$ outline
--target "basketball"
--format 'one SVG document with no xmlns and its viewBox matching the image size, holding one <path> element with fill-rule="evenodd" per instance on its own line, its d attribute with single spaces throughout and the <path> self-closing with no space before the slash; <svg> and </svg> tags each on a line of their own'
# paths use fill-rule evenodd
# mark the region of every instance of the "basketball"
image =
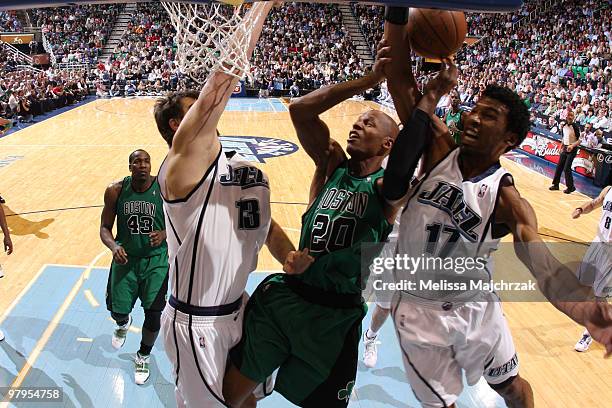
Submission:
<svg viewBox="0 0 612 408">
<path fill-rule="evenodd" d="M 426 58 L 436 58 L 436 59 L 448 57 L 454 54 L 459 50 L 463 43 L 467 34 L 467 24 L 464 12 L 433 9 L 410 8 L 408 32 L 412 48 L 415 53 Z"/>
</svg>

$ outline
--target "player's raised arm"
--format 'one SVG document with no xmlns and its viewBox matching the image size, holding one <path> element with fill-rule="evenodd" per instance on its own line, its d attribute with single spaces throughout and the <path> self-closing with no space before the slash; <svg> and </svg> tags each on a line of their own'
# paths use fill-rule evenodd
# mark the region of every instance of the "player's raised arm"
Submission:
<svg viewBox="0 0 612 408">
<path fill-rule="evenodd" d="M 289 107 L 291 118 L 299 140 L 306 153 L 313 159 L 317 167 L 325 166 L 339 145 L 330 145 L 330 130 L 320 117 L 321 114 L 349 98 L 377 85 L 383 78 L 382 65 L 387 61 L 379 61 L 371 73 L 358 79 L 324 87 L 317 90 L 292 102 Z"/>
<path fill-rule="evenodd" d="M 447 59 L 438 75 L 426 85 L 423 95 L 418 102 L 415 109 L 410 114 L 410 118 L 404 122 L 404 126 L 398 136 L 390 153 L 389 160 L 384 174 L 383 195 L 387 201 L 392 202 L 399 200 L 406 195 L 412 178 L 419 160 L 425 149 L 430 136 L 433 117 L 435 108 L 440 98 L 457 85 L 458 69 L 451 61 Z"/>
<path fill-rule="evenodd" d="M 407 123 L 410 119 L 414 107 L 421 97 L 412 69 L 411 49 L 409 40 L 407 34 L 406 25 L 408 21 L 409 9 L 405 7 L 386 6 L 385 11 L 384 38 L 382 42 L 379 46 L 379 54 L 382 50 L 385 56 L 391 58 L 391 62 L 385 66 L 385 74 L 389 91 L 393 99 L 397 113 L 403 124 Z"/>
<path fill-rule="evenodd" d="M 238 80 L 236 76 L 218 70 L 211 73 L 203 87 L 196 101 L 191 106 L 180 123 L 173 138 L 167 160 L 168 171 L 167 176 L 167 189 L 168 196 L 176 198 L 182 197 L 190 191 L 195 186 L 202 176 L 203 172 L 210 166 L 218 155 L 221 148 L 216 129 L 221 116 Z M 246 55 L 249 59 L 262 30 L 264 21 L 272 6 L 272 2 L 257 2 L 251 8 L 246 15 L 242 24 L 250 27 L 251 39 Z M 232 36 L 242 36 L 246 34 L 240 29 L 236 29 Z M 241 41 L 236 41 L 230 38 L 227 43 L 239 45 Z"/>
<path fill-rule="evenodd" d="M 112 232 L 116 217 L 116 206 L 122 187 L 122 182 L 115 182 L 107 187 L 104 196 L 104 207 L 101 215 L 100 232 L 100 238 L 104 245 L 111 250 L 115 261 L 120 264 L 126 264 L 128 261 L 127 254 L 124 248 L 117 244 Z"/>
<path fill-rule="evenodd" d="M 514 236 L 515 248 L 518 257 L 528 268 L 537 281 L 540 289 L 549 301 L 559 310 L 578 323 L 587 327 L 593 338 L 606 346 L 608 356 L 612 353 L 612 305 L 596 302 L 590 289 L 580 283 L 572 271 L 557 260 L 550 252 L 538 233 L 536 216 L 532 207 L 519 193 L 512 184 L 502 187 L 496 220 L 509 226 Z"/>
</svg>

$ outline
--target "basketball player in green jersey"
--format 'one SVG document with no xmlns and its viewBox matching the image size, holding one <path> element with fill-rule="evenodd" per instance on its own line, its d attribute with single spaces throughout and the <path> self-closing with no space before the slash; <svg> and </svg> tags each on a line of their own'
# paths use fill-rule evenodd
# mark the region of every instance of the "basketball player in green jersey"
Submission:
<svg viewBox="0 0 612 408">
<path fill-rule="evenodd" d="M 456 90 L 452 90 L 450 94 L 451 100 L 451 106 L 450 110 L 446 113 L 444 118 L 444 122 L 448 128 L 456 144 L 459 145 L 461 144 L 461 136 L 463 129 L 463 112 L 459 106 L 460 102 L 459 94 Z"/>
<path fill-rule="evenodd" d="M 232 362 L 224 381 L 224 397 L 231 407 L 241 407 L 255 388 L 279 367 L 275 389 L 295 405 L 306 407 L 347 407 L 355 381 L 362 319 L 367 311 L 362 299 L 361 248 L 362 243 L 384 241 L 391 230 L 397 209 L 382 198 L 382 163 L 393 145 L 399 129 L 394 120 L 383 112 L 371 110 L 360 115 L 350 130 L 347 145 L 348 159 L 339 144 L 330 138 L 330 130 L 319 116 L 343 101 L 376 85 L 383 79 L 382 68 L 389 61 L 379 59 L 372 73 L 360 79 L 319 89 L 293 102 L 290 106 L 290 114 L 299 139 L 305 151 L 314 161 L 316 168 L 310 187 L 309 206 L 302 219 L 300 249 L 309 249 L 309 253 L 316 260 L 302 275 L 272 275 L 261 283 L 250 299 L 245 316 L 243 338 L 230 355 Z"/>
<path fill-rule="evenodd" d="M 145 383 L 149 377 L 149 359 L 151 351 L 160 329 L 160 318 L 165 304 L 168 285 L 168 261 L 163 204 L 157 179 L 151 175 L 150 155 L 145 150 L 136 150 L 129 157 L 129 168 L 132 175 L 110 185 L 106 190 L 104 198 L 104 207 L 101 218 L 100 235 L 101 241 L 113 252 L 113 260 L 109 276 L 106 294 L 107 307 L 117 325 L 112 338 L 112 346 L 119 350 L 123 345 L 132 322 L 131 312 L 138 297 L 145 312 L 140 349 L 135 356 L 135 382 L 140 385 Z M 113 238 L 112 229 L 117 218 L 117 235 Z"/>
</svg>

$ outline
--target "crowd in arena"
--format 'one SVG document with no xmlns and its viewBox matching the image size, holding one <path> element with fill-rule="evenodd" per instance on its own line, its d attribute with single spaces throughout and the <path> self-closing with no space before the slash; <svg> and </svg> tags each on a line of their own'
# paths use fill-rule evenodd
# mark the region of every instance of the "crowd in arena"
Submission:
<svg viewBox="0 0 612 408">
<path fill-rule="evenodd" d="M 286 3 L 272 11 L 268 17 L 252 61 L 252 71 L 247 86 L 264 90 L 267 95 L 279 95 L 285 91 L 300 89 L 316 89 L 321 86 L 351 79 L 362 75 L 366 70 L 342 24 L 342 18 L 338 5 L 311 3 Z M 111 59 L 110 63 L 100 67 L 97 72 L 102 84 L 100 92 L 106 91 L 109 95 L 147 95 L 158 94 L 185 84 L 185 80 L 174 62 L 176 49 L 173 40 L 175 32 L 163 7 L 157 3 L 138 4 L 137 12 L 132 15 L 129 25 Z"/>
<path fill-rule="evenodd" d="M 547 11 L 538 6 L 538 2 L 527 1 L 519 12 L 510 14 L 467 14 L 469 35 L 479 38 L 477 43 L 459 53 L 456 60 L 461 72 L 457 91 L 462 105 L 467 108 L 475 105 L 482 90 L 492 83 L 502 84 L 518 92 L 531 109 L 533 125 L 559 135 L 569 111 L 573 110 L 582 132 L 583 144 L 592 148 L 610 140 L 612 128 L 612 97 L 610 81 L 612 77 L 611 55 L 612 35 L 610 29 L 612 18 L 607 4 L 593 0 L 586 1 L 565 0 L 553 3 Z M 373 50 L 383 34 L 383 8 L 378 6 L 353 6 L 364 34 Z M 442 115 L 450 108 L 451 98 L 447 97 L 441 101 L 438 112 Z M 528 22 L 529 14 L 536 10 L 538 16 Z"/>
<path fill-rule="evenodd" d="M 520 12 L 504 14 L 467 14 L 469 34 L 476 38 L 476 43 L 460 51 L 456 61 L 462 72 L 457 90 L 462 106 L 468 108 L 476 103 L 480 92 L 491 82 L 501 83 L 519 92 L 531 109 L 535 125 L 557 134 L 570 109 L 575 111 L 577 120 L 587 136 L 591 133 L 606 137 L 612 129 L 612 96 L 609 83 L 611 77 L 610 52 L 612 41 L 610 27 L 612 20 L 607 4 L 596 1 L 563 0 L 544 10 L 542 2 L 526 1 Z M 158 95 L 168 91 L 188 87 L 189 81 L 180 72 L 175 62 L 174 30 L 166 12 L 160 3 L 139 3 L 109 62 L 99 60 L 100 51 L 121 9 L 119 5 L 81 6 L 32 10 L 31 21 L 42 28 L 60 61 L 88 62 L 92 64 L 91 76 L 98 96 L 123 96 Z M 270 12 L 253 58 L 250 87 L 261 90 L 264 95 L 284 94 L 299 95 L 301 90 L 312 89 L 363 75 L 368 69 L 360 59 L 343 25 L 341 13 L 337 5 L 312 3 L 286 3 Z M 353 5 L 352 10 L 373 53 L 383 31 L 383 7 Z M 18 31 L 21 26 L 14 13 L 4 11 L 0 16 L 0 25 L 8 31 Z M 439 111 L 443 113 L 450 107 L 450 98 L 443 98 Z M 538 17 L 527 22 L 535 10 Z M 3 65 L 12 65 L 8 57 Z M 2 99 L 6 104 L 9 97 L 5 94 Z"/>
<path fill-rule="evenodd" d="M 22 24 L 16 17 L 16 11 L 0 11 L 0 32 L 21 32 L 23 28 Z"/>
<path fill-rule="evenodd" d="M 121 4 L 113 4 L 104 6 L 92 5 L 66 7 L 58 8 L 39 8 L 30 10 L 31 20 L 36 27 L 40 27 L 47 39 L 58 62 L 72 62 L 92 64 L 96 62 L 101 53 L 103 47 L 111 32 L 117 17 L 123 8 Z"/>
<path fill-rule="evenodd" d="M 363 75 L 366 69 L 342 23 L 342 15 L 337 5 L 333 4 L 301 3 L 287 3 L 271 12 L 267 20 L 261 37 L 258 43 L 253 60 L 253 68 L 254 86 L 258 89 L 266 88 L 271 93 L 287 90 L 295 85 L 300 89 L 316 89 L 322 86 L 352 79 Z"/>
</svg>

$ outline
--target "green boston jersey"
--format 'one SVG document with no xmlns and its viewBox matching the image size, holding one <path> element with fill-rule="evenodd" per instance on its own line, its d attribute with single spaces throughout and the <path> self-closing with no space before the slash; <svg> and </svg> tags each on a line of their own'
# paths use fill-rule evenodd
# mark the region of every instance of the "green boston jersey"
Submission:
<svg viewBox="0 0 612 408">
<path fill-rule="evenodd" d="M 123 179 L 122 189 L 116 205 L 117 221 L 117 231 L 116 242 L 123 247 L 129 256 L 140 257 L 150 257 L 158 254 L 166 250 L 167 245 L 165 241 L 158 247 L 151 247 L 149 234 L 153 231 L 165 230 L 165 223 L 163 209 L 163 203 L 157 178 L 155 178 L 149 189 L 141 193 L 134 191 L 131 184 L 131 175 Z"/>
<path fill-rule="evenodd" d="M 459 145 L 461 141 L 461 134 L 462 132 L 460 128 L 461 124 L 461 119 L 462 111 L 460 110 L 454 114 L 450 111 L 446 114 L 445 122 L 455 142 Z"/>
<path fill-rule="evenodd" d="M 377 190 L 376 185 L 377 180 L 382 177 L 384 172 L 382 168 L 374 173 L 364 177 L 354 177 L 349 174 L 348 161 L 344 161 L 334 172 L 312 205 L 303 216 L 300 244 L 301 249 L 308 247 L 310 254 L 316 260 L 305 273 L 296 277 L 305 283 L 334 293 L 361 293 L 361 243 L 376 243 L 385 241 L 392 228 L 384 216 L 382 199 Z"/>
</svg>

